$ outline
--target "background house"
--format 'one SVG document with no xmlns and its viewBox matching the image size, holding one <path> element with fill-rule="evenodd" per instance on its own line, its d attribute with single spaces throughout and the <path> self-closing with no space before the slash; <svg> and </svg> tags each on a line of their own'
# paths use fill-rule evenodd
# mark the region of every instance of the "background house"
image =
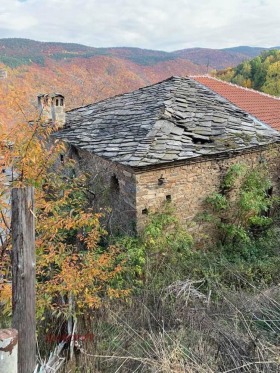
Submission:
<svg viewBox="0 0 280 373">
<path fill-rule="evenodd" d="M 65 128 L 54 135 L 70 145 L 69 154 L 77 159 L 80 167 L 92 175 L 92 187 L 95 194 L 95 204 L 100 207 L 109 206 L 112 210 L 109 223 L 112 229 L 127 232 L 140 231 L 149 213 L 156 210 L 167 201 L 172 201 L 176 208 L 176 213 L 182 222 L 188 224 L 196 215 L 204 210 L 204 201 L 209 194 L 218 189 L 223 175 L 232 164 L 242 162 L 252 167 L 265 160 L 269 166 L 276 193 L 278 191 L 279 133 L 262 121 L 193 79 L 180 77 L 173 77 L 168 80 L 90 105 L 68 111 Z"/>
<path fill-rule="evenodd" d="M 251 114 L 261 121 L 280 131 L 280 97 L 273 96 L 251 89 L 246 88 L 230 83 L 208 76 L 194 76 L 193 79 L 202 84 L 223 97 L 235 105 Z"/>
</svg>

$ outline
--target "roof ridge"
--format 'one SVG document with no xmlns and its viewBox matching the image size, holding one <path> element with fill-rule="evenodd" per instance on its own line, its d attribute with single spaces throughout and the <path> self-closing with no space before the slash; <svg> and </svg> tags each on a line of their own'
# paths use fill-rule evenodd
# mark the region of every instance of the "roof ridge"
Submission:
<svg viewBox="0 0 280 373">
<path fill-rule="evenodd" d="M 166 103 L 166 101 L 171 100 L 173 104 L 175 100 L 175 94 L 181 85 L 182 83 L 182 78 L 187 79 L 189 78 L 187 77 L 176 76 L 172 76 L 158 83 L 160 83 L 166 82 L 169 81 L 174 80 L 173 84 L 174 88 L 174 90 L 166 91 L 165 96 L 163 99 L 162 105 L 160 105 L 159 110 L 155 119 L 154 126 L 152 126 L 146 135 L 146 140 L 152 133 L 153 140 L 149 145 L 149 151 L 151 147 L 152 146 L 158 132 L 161 131 L 161 128 L 155 128 L 155 125 L 158 121 L 163 120 L 169 120 L 168 118 L 164 118 L 164 115 L 168 107 Z M 157 83 L 147 87 L 149 87 L 159 84 Z M 137 151 L 137 147 L 134 152 L 134 155 Z M 161 108 L 164 108 L 163 112 L 162 113 Z M 177 81 L 180 84 L 176 84 Z"/>
<path fill-rule="evenodd" d="M 234 83 L 228 82 L 209 75 L 210 74 L 205 74 L 203 75 L 190 75 L 189 77 L 193 79 L 198 78 L 208 78 L 216 81 L 222 83 L 238 88 L 243 90 L 252 92 L 258 94 L 262 96 L 268 97 L 276 100 L 280 100 L 280 97 L 271 95 L 260 91 L 258 91 L 252 88 L 249 88 L 238 85 Z M 203 84 L 202 82 L 201 84 Z"/>
</svg>

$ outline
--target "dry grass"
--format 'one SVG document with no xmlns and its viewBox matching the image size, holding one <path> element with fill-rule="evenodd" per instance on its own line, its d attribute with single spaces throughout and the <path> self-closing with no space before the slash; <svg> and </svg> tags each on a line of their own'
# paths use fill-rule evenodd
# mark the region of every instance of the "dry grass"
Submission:
<svg viewBox="0 0 280 373">
<path fill-rule="evenodd" d="M 126 373 L 130 372 L 147 373 L 228 373 L 232 372 L 241 373 L 280 373 L 280 287 L 276 286 L 263 292 L 253 289 L 252 293 L 231 291 L 217 288 L 213 289 L 215 296 L 211 299 L 199 289 L 200 283 L 188 281 L 176 282 L 160 292 L 153 292 L 134 298 L 131 305 L 118 306 L 117 310 L 109 309 L 103 311 L 93 325 L 96 334 L 95 343 L 82 346 L 78 358 L 79 371 L 68 367 L 67 372 L 91 372 Z"/>
</svg>

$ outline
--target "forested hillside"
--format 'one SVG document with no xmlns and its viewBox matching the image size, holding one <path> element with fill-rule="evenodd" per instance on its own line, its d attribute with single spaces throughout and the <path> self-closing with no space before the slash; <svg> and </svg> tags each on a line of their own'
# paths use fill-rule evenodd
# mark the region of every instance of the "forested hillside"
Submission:
<svg viewBox="0 0 280 373">
<path fill-rule="evenodd" d="M 261 55 L 244 62 L 233 68 L 229 68 L 216 73 L 216 76 L 221 79 L 246 87 L 255 89 L 276 96 L 280 96 L 280 50 L 263 51 Z"/>
<path fill-rule="evenodd" d="M 114 95 L 134 90 L 140 87 L 155 83 L 172 75 L 184 75 L 206 73 L 206 67 L 196 65 L 186 60 L 175 60 L 167 62 L 160 62 L 152 66 L 145 66 L 115 57 L 97 56 L 98 57 L 69 59 L 58 61 L 46 58 L 44 66 L 34 63 L 19 66 L 15 68 L 8 67 L 2 63 L 0 67 L 7 72 L 7 78 L 0 79 L 0 122 L 10 125 L 32 118 L 36 115 L 36 98 L 38 93 L 59 92 L 66 96 L 66 110 L 98 101 Z"/>
</svg>

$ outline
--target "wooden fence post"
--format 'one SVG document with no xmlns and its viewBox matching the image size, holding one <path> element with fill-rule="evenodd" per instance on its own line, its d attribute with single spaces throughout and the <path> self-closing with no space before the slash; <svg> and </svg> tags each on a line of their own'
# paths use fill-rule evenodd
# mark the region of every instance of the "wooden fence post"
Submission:
<svg viewBox="0 0 280 373">
<path fill-rule="evenodd" d="M 35 230 L 34 207 L 34 187 L 27 187 L 23 188 L 12 188 L 12 215 L 11 219 L 12 237 L 12 291 L 13 315 L 12 322 L 13 328 L 18 329 L 18 373 L 32 373 L 36 365 L 36 330 L 35 307 Z"/>
<path fill-rule="evenodd" d="M 18 353 L 18 334 L 17 330 L 13 329 L 1 329 L 0 332 L 0 373 L 17 373 Z"/>
</svg>

